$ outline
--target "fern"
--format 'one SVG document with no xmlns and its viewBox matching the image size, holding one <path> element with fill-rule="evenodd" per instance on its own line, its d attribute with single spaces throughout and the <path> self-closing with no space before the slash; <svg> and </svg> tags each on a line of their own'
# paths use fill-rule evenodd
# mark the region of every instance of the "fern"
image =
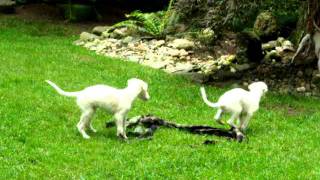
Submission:
<svg viewBox="0 0 320 180">
<path fill-rule="evenodd" d="M 161 38 L 165 36 L 168 32 L 168 26 L 170 26 L 174 24 L 177 20 L 178 19 L 176 13 L 171 8 L 174 1 L 175 0 L 171 0 L 167 11 L 160 11 L 152 13 L 143 13 L 139 11 L 135 11 L 125 16 L 129 19 L 128 20 L 118 23 L 113 26 L 114 28 L 121 27 L 126 27 L 130 29 L 133 29 L 145 34 L 152 36 L 156 38 Z"/>
</svg>

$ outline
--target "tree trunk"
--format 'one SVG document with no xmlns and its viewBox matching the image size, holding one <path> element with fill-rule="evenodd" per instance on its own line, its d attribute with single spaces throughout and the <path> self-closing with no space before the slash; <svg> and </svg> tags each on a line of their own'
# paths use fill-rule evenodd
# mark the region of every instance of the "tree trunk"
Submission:
<svg viewBox="0 0 320 180">
<path fill-rule="evenodd" d="M 305 32 L 307 33 L 305 35 L 300 42 L 297 50 L 295 54 L 292 59 L 292 61 L 296 64 L 307 64 L 317 59 L 318 61 L 318 68 L 320 71 L 320 27 L 319 29 L 320 23 L 320 5 L 319 0 L 308 0 L 307 9 L 302 17 L 302 19 L 306 20 Z"/>
</svg>

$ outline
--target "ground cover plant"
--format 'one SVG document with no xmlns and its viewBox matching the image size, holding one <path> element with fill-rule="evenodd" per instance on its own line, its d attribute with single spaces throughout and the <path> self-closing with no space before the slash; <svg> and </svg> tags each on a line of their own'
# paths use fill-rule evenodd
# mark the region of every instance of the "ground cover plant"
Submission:
<svg viewBox="0 0 320 180">
<path fill-rule="evenodd" d="M 94 117 L 94 125 L 98 131 L 90 140 L 83 139 L 75 128 L 80 113 L 73 100 L 59 95 L 43 81 L 50 79 L 66 90 L 79 90 L 87 86 L 102 83 L 118 87 L 125 87 L 128 78 L 137 77 L 149 82 L 151 99 L 148 103 L 137 101 L 129 116 L 152 113 L 157 116 L 180 123 L 191 124 L 205 124 L 221 127 L 212 120 L 215 111 L 207 107 L 201 100 L 199 86 L 179 76 L 175 76 L 130 62 L 100 56 L 71 44 L 77 38 L 72 32 L 74 28 L 48 22 L 35 22 L 7 16 L 0 18 L 0 161 L 0 179 L 83 179 L 120 178 L 203 179 L 215 178 L 222 179 L 251 179 L 274 178 L 285 179 L 302 178 L 315 179 L 320 177 L 319 127 L 320 107 L 319 99 L 308 97 L 298 97 L 270 92 L 262 101 L 261 108 L 255 115 L 250 123 L 245 142 L 239 143 L 221 138 L 194 135 L 170 129 L 162 129 L 157 132 L 152 140 L 139 140 L 131 138 L 128 142 L 120 141 L 115 135 L 115 128 L 105 129 L 105 122 L 110 121 L 111 116 L 101 111 Z M 215 100 L 228 88 L 206 87 L 210 99 Z M 201 144 L 207 139 L 216 140 L 217 144 L 207 145 Z"/>
</svg>

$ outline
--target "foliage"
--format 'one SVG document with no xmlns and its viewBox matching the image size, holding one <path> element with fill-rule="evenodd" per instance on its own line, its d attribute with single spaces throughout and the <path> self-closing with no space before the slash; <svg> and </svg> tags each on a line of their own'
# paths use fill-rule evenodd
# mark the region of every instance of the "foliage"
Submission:
<svg viewBox="0 0 320 180">
<path fill-rule="evenodd" d="M 213 1 L 197 0 L 177 0 L 174 6 L 177 11 L 181 17 L 182 21 L 194 28 L 212 28 L 214 31 L 221 32 L 221 29 L 225 29 L 237 31 L 242 31 L 243 29 L 252 27 L 256 17 L 259 12 L 265 11 L 269 11 L 273 13 L 277 19 L 280 19 L 281 24 L 286 24 L 297 21 L 297 15 L 299 7 L 301 4 L 301 2 L 297 0 L 289 0 L 285 1 L 271 0 L 217 0 Z M 288 17 L 295 17 L 293 18 L 286 18 Z"/>
<path fill-rule="evenodd" d="M 169 5 L 168 10 L 149 13 L 143 13 L 140 11 L 134 11 L 131 13 L 125 16 L 129 19 L 124 21 L 123 21 L 114 25 L 113 27 L 127 27 L 131 29 L 137 30 L 138 32 L 146 34 L 152 36 L 156 38 L 161 38 L 165 36 L 166 34 L 170 33 L 172 26 L 178 21 L 178 17 L 175 11 L 172 10 L 171 7 L 173 0 L 171 0 Z"/>
</svg>

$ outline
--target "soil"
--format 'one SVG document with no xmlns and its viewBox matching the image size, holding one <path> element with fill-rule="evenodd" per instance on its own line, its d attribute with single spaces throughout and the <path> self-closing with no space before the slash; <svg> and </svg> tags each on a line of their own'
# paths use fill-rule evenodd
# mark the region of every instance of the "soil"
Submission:
<svg viewBox="0 0 320 180">
<path fill-rule="evenodd" d="M 101 25 L 105 26 L 106 25 L 112 25 L 125 19 L 125 14 L 130 11 L 126 9 L 118 9 L 110 7 L 100 14 L 102 18 L 99 21 L 95 20 L 91 21 L 75 22 L 69 22 L 64 19 L 63 15 L 60 10 L 59 7 L 53 4 L 46 4 L 40 3 L 38 4 L 33 4 L 23 5 L 16 7 L 15 13 L 9 16 L 14 16 L 20 18 L 28 20 L 39 21 L 44 21 L 53 23 L 58 24 L 62 24 L 67 26 L 71 26 L 74 30 L 74 34 L 79 34 L 84 31 L 90 31 L 96 26 Z"/>
</svg>

